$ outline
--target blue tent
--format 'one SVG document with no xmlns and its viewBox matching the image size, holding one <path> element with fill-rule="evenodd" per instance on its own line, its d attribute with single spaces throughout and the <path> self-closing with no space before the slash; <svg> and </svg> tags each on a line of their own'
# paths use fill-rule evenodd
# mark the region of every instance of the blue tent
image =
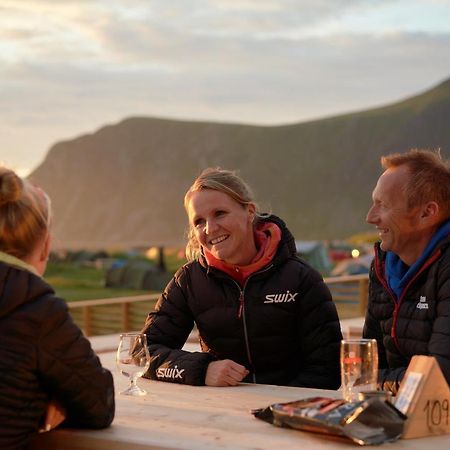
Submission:
<svg viewBox="0 0 450 450">
<path fill-rule="evenodd" d="M 299 256 L 314 268 L 324 275 L 328 275 L 332 267 L 332 264 L 329 258 L 328 253 L 326 247 L 322 241 L 295 241 L 297 253 Z"/>
</svg>

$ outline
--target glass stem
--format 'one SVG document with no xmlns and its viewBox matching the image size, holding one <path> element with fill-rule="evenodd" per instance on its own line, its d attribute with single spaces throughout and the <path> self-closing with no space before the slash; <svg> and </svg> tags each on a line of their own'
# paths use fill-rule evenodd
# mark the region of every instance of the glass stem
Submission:
<svg viewBox="0 0 450 450">
<path fill-rule="evenodd" d="M 135 389 L 137 388 L 137 378 L 136 376 L 132 376 L 131 378 L 130 376 L 130 388 Z"/>
</svg>

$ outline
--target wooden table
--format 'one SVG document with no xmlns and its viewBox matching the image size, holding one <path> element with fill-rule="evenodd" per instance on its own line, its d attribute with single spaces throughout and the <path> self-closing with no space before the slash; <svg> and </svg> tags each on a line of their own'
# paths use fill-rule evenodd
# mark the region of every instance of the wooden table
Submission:
<svg viewBox="0 0 450 450">
<path fill-rule="evenodd" d="M 116 417 L 111 427 L 103 430 L 56 430 L 39 435 L 32 443 L 30 450 L 79 450 L 83 449 L 110 450 L 181 449 L 209 450 L 214 449 L 262 449 L 281 450 L 299 448 L 310 450 L 337 449 L 356 449 L 358 445 L 322 435 L 275 427 L 253 417 L 249 410 L 255 408 L 264 407 L 275 402 L 288 401 L 318 395 L 322 396 L 339 397 L 340 392 L 262 385 L 243 384 L 235 387 L 220 388 L 188 386 L 142 379 L 137 383 L 148 391 L 148 395 L 144 397 L 131 397 L 116 394 Z M 403 440 L 383 445 L 383 449 L 402 450 L 421 450 L 426 447 L 435 450 L 447 450 L 450 446 L 450 435 L 410 440 Z M 113 352 L 100 354 L 103 364 L 113 372 L 117 392 L 125 388 L 128 380 L 116 372 Z"/>
</svg>

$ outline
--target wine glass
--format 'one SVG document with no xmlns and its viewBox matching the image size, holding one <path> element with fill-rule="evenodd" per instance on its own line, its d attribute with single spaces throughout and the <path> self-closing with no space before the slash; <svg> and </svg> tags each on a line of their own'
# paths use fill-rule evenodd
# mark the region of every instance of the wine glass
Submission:
<svg viewBox="0 0 450 450">
<path fill-rule="evenodd" d="M 147 392 L 139 387 L 136 382 L 138 378 L 142 376 L 148 369 L 150 364 L 150 357 L 147 344 L 146 335 L 138 333 L 124 333 L 120 335 L 120 341 L 117 352 L 116 361 L 118 369 L 122 374 L 130 378 L 130 384 L 127 389 L 119 393 L 124 395 L 139 396 L 146 395 Z"/>
</svg>

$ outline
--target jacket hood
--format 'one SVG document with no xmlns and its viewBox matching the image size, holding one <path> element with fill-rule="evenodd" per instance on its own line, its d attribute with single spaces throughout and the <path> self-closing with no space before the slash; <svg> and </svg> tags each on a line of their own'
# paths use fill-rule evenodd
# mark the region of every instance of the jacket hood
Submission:
<svg viewBox="0 0 450 450">
<path fill-rule="evenodd" d="M 274 215 L 269 216 L 261 219 L 258 223 L 265 223 L 270 222 L 276 224 L 280 228 L 281 232 L 281 238 L 277 252 L 274 258 L 274 263 L 276 264 L 280 260 L 284 261 L 287 257 L 296 256 L 297 252 L 296 251 L 295 239 L 294 237 L 287 227 L 284 221 L 278 217 Z"/>
<path fill-rule="evenodd" d="M 25 303 L 30 302 L 46 294 L 54 294 L 53 289 L 42 279 L 29 271 L 11 266 L 3 262 L 0 262 L 0 318 L 7 316 L 10 312 L 16 309 Z"/>
</svg>

